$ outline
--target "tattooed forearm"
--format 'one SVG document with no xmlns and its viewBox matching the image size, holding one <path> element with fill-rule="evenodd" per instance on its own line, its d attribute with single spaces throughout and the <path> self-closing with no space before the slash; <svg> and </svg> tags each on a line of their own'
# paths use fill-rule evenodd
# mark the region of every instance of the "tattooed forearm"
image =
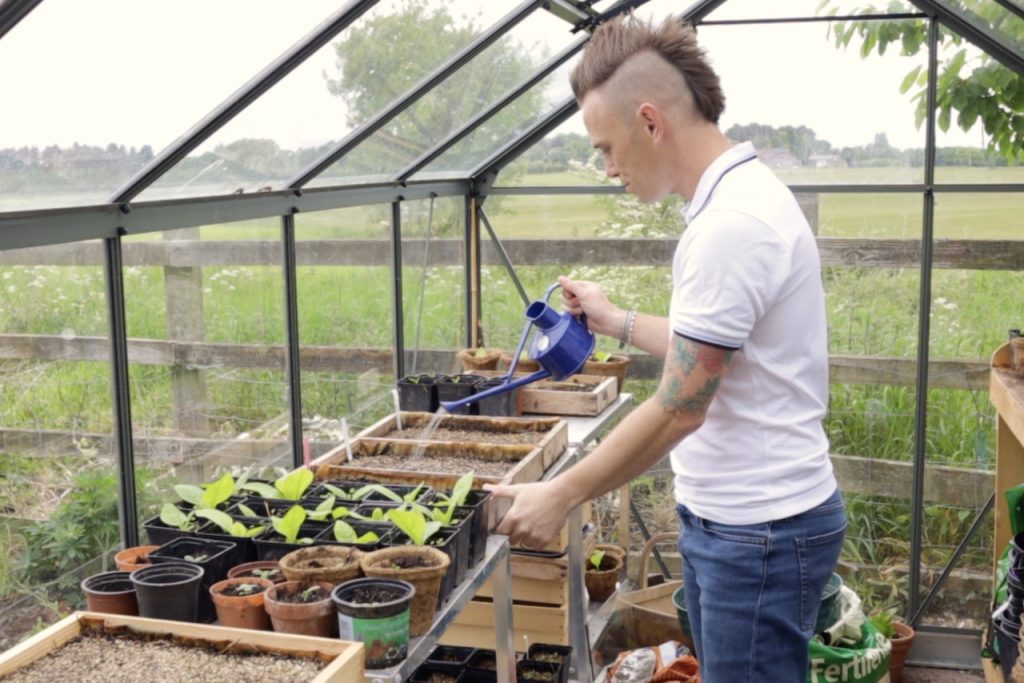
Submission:
<svg viewBox="0 0 1024 683">
<path fill-rule="evenodd" d="M 707 409 L 720 384 L 723 373 L 731 363 L 734 352 L 694 342 L 678 336 L 673 339 L 666 362 L 665 373 L 657 394 L 658 402 L 667 412 L 677 417 L 687 413 L 703 414 Z"/>
</svg>

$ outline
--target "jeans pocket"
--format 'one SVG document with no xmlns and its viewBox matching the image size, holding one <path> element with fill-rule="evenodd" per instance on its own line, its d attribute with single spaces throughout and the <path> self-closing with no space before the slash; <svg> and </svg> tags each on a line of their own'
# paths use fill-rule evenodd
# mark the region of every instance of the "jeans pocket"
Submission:
<svg viewBox="0 0 1024 683">
<path fill-rule="evenodd" d="M 770 533 L 770 523 L 765 523 L 746 525 L 730 525 L 718 523 L 702 518 L 697 518 L 703 532 L 720 539 L 735 542 L 763 546 L 767 544 Z"/>
<path fill-rule="evenodd" d="M 840 528 L 821 534 L 795 539 L 801 577 L 800 604 L 800 626 L 804 632 L 813 632 L 814 624 L 821 601 L 821 594 L 838 560 L 848 523 L 844 519 Z"/>
</svg>

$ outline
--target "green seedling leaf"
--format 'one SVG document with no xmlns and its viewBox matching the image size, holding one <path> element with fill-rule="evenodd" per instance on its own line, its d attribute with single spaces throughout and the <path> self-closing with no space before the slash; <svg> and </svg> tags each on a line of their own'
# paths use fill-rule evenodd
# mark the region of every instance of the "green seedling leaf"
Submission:
<svg viewBox="0 0 1024 683">
<path fill-rule="evenodd" d="M 469 471 L 458 479 L 453 488 L 451 496 L 447 502 L 452 507 L 463 505 L 471 490 L 474 478 L 474 471 Z"/>
<path fill-rule="evenodd" d="M 210 509 L 215 508 L 227 500 L 233 493 L 235 489 L 235 483 L 231 473 L 227 473 L 216 481 L 207 485 L 202 495 L 201 506 Z"/>
<path fill-rule="evenodd" d="M 202 506 L 203 492 L 202 487 L 184 484 L 179 484 L 174 486 L 175 491 L 181 499 L 195 506 Z"/>
<path fill-rule="evenodd" d="M 339 506 L 331 511 L 331 517 L 334 519 L 340 519 L 348 516 L 353 513 L 350 509 L 344 506 Z"/>
<path fill-rule="evenodd" d="M 302 467 L 278 479 L 274 483 L 274 487 L 280 492 L 280 496 L 288 500 L 299 500 L 314 480 L 314 475 L 312 471 L 304 467 Z"/>
<path fill-rule="evenodd" d="M 334 506 L 335 502 L 334 496 L 328 496 L 325 500 L 320 503 L 313 511 L 308 513 L 308 518 L 318 521 L 322 521 L 326 520 L 328 516 L 332 514 L 332 510 Z"/>
<path fill-rule="evenodd" d="M 238 510 L 242 513 L 243 516 L 250 517 L 258 517 L 259 515 L 253 510 L 249 507 L 245 505 L 240 503 L 238 506 Z"/>
<path fill-rule="evenodd" d="M 201 563 L 207 561 L 209 558 L 208 554 L 204 553 L 196 555 L 187 554 L 184 556 L 184 560 L 189 562 L 196 563 Z"/>
<path fill-rule="evenodd" d="M 358 500 L 358 494 L 362 489 L 346 491 L 340 488 L 330 484 L 323 484 L 330 494 L 334 495 L 337 500 L 342 501 L 340 500 L 349 501 Z"/>
<path fill-rule="evenodd" d="M 259 482 L 247 483 L 243 488 L 247 490 L 252 491 L 265 498 L 273 499 L 277 499 L 281 497 L 279 491 L 273 486 Z"/>
<path fill-rule="evenodd" d="M 299 542 L 303 542 L 298 540 L 298 535 L 302 524 L 306 521 L 307 515 L 307 511 L 299 505 L 292 505 L 282 518 L 274 517 L 271 518 L 274 530 L 283 537 L 287 543 L 293 544 Z M 305 543 L 310 543 L 312 539 L 304 539 Z"/>
<path fill-rule="evenodd" d="M 226 533 L 231 533 L 231 531 L 234 521 L 229 515 L 219 510 L 207 509 L 196 510 L 195 515 L 212 522 Z"/>
<path fill-rule="evenodd" d="M 375 492 L 383 496 L 388 499 L 399 503 L 404 502 L 401 496 L 389 489 L 379 484 L 370 484 L 363 488 L 368 492 Z"/>
<path fill-rule="evenodd" d="M 245 538 L 250 538 L 254 537 L 266 529 L 266 527 L 262 525 L 250 527 L 246 527 L 246 525 L 240 522 L 234 520 L 229 531 L 230 535 L 234 537 Z"/>
<path fill-rule="evenodd" d="M 187 514 L 184 513 L 174 505 L 170 503 L 166 503 L 161 507 L 160 518 L 161 521 L 168 526 L 177 528 L 181 530 L 188 530 L 194 527 L 194 518 L 191 513 Z"/>
<path fill-rule="evenodd" d="M 601 564 L 606 553 L 602 550 L 596 550 L 589 556 L 589 561 L 594 569 L 600 569 Z"/>
<path fill-rule="evenodd" d="M 425 485 L 424 482 L 420 482 L 415 489 L 405 495 L 402 499 L 406 502 L 415 502 L 419 497 L 421 492 Z"/>
<path fill-rule="evenodd" d="M 487 352 L 486 348 L 482 347 L 478 347 L 475 351 L 474 356 L 477 359 L 481 359 L 487 356 Z"/>
<path fill-rule="evenodd" d="M 427 521 L 423 514 L 419 510 L 405 509 L 390 509 L 386 516 L 408 537 L 417 545 L 424 545 L 430 537 L 434 535 L 442 525 L 436 521 Z"/>
<path fill-rule="evenodd" d="M 608 352 L 600 351 L 602 352 L 596 352 L 592 355 L 593 359 L 600 363 L 604 363 L 609 362 L 612 358 L 612 354 Z"/>
<path fill-rule="evenodd" d="M 360 544 L 371 543 L 379 540 L 379 536 L 374 532 L 368 531 L 358 537 L 355 531 L 350 525 L 340 520 L 335 522 L 334 531 L 334 535 L 337 540 L 342 543 L 353 543 Z"/>
</svg>

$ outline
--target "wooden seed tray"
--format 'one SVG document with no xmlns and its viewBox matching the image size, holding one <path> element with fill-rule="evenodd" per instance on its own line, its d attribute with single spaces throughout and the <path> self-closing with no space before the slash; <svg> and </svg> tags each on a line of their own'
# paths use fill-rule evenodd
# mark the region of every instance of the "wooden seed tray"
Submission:
<svg viewBox="0 0 1024 683">
<path fill-rule="evenodd" d="M 313 683 L 354 683 L 363 681 L 364 673 L 363 643 L 332 639 L 146 618 L 89 612 L 76 612 L 0 655 L 0 677 L 7 675 L 57 650 L 87 630 L 97 630 L 113 634 L 128 633 L 172 636 L 184 645 L 211 646 L 221 649 L 228 647 L 242 651 L 321 659 L 331 662 L 313 679 Z"/>
<path fill-rule="evenodd" d="M 519 390 L 518 406 L 521 413 L 528 414 L 561 415 L 568 416 L 595 416 L 599 414 L 618 397 L 618 383 L 615 377 L 608 376 L 577 374 L 560 381 L 550 380 L 541 380 L 524 386 Z M 558 386 L 579 386 L 582 385 L 594 385 L 589 391 L 557 390 Z M 485 376 L 503 376 L 505 372 L 479 371 L 475 373 Z M 515 377 L 523 376 L 516 372 Z"/>
</svg>

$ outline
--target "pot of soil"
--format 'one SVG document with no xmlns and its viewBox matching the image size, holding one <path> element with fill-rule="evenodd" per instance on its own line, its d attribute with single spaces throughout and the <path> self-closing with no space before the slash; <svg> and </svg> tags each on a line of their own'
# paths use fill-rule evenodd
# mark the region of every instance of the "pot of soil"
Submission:
<svg viewBox="0 0 1024 683">
<path fill-rule="evenodd" d="M 361 558 L 360 563 L 363 573 L 368 577 L 396 579 L 407 581 L 415 587 L 415 593 L 412 601 L 410 620 L 410 637 L 416 637 L 422 635 L 430 629 L 437 606 L 441 582 L 450 565 L 450 558 L 443 551 L 427 546 L 396 546 L 379 550 L 366 554 Z"/>
<path fill-rule="evenodd" d="M 449 558 L 449 565 L 442 577 L 437 596 L 437 606 L 443 605 L 459 581 L 459 566 L 465 562 L 459 554 L 459 540 L 461 535 L 458 528 L 442 527 L 427 539 L 425 546 L 418 546 L 398 528 L 393 532 L 392 539 L 386 547 L 408 548 L 413 547 L 431 547 L 441 551 Z"/>
<path fill-rule="evenodd" d="M 487 679 L 494 680 L 497 668 L 495 650 L 491 649 L 481 649 L 477 648 L 469 659 L 467 663 L 466 675 L 470 675 L 479 679 Z"/>
<path fill-rule="evenodd" d="M 295 581 L 287 581 L 273 586 L 265 592 L 264 606 L 271 620 L 274 631 L 294 634 L 327 637 L 335 636 L 337 629 L 337 621 L 331 597 L 332 585 L 327 583 L 310 583 Z"/>
<path fill-rule="evenodd" d="M 148 558 L 148 554 L 161 547 L 157 545 L 145 545 L 143 546 L 137 546 L 124 549 L 115 554 L 115 563 L 119 571 L 130 572 L 134 570 L 151 564 Z"/>
<path fill-rule="evenodd" d="M 197 622 L 200 586 L 205 572 L 203 566 L 185 562 L 171 562 L 160 564 L 154 564 L 131 572 L 130 578 L 135 587 L 140 616 L 181 621 Z"/>
<path fill-rule="evenodd" d="M 216 612 L 208 589 L 215 583 L 225 578 L 231 564 L 236 545 L 231 542 L 185 537 L 172 540 L 151 553 L 149 557 L 154 565 L 172 562 L 187 562 L 201 566 L 204 570 L 199 595 L 199 606 L 198 621 L 209 622 L 216 618 Z"/>
<path fill-rule="evenodd" d="M 891 683 L 900 683 L 902 679 L 902 672 L 904 664 L 914 640 L 915 632 L 913 628 L 901 622 L 894 621 L 892 625 L 894 633 L 891 639 L 892 649 L 890 660 L 889 672 Z M 1012 630 L 1015 635 L 1016 641 L 1020 641 L 1020 623 L 1018 622 Z M 1016 656 L 1017 648 L 1013 648 L 1014 657 Z M 1014 664 L 1011 660 L 1010 667 Z"/>
<path fill-rule="evenodd" d="M 480 399 L 476 404 L 478 414 L 482 416 L 490 416 L 513 417 L 521 414 L 519 407 L 520 388 Z M 486 378 L 476 384 L 478 393 L 494 387 L 503 385 L 507 382 L 502 378 Z"/>
<path fill-rule="evenodd" d="M 476 349 L 462 349 L 457 354 L 457 358 L 461 362 L 464 372 L 471 372 L 483 370 L 496 370 L 502 354 L 501 350 L 497 349 L 478 348 Z"/>
<path fill-rule="evenodd" d="M 139 615 L 135 587 L 130 578 L 130 573 L 126 571 L 112 571 L 93 575 L 81 581 L 81 588 L 86 595 L 87 607 L 89 611 L 128 615 Z"/>
<path fill-rule="evenodd" d="M 189 521 L 187 528 L 180 528 L 171 526 L 161 521 L 160 516 L 158 515 L 144 521 L 142 525 L 146 532 L 150 544 L 161 546 L 179 537 L 192 537 L 204 521 L 200 519 L 193 519 Z"/>
<path fill-rule="evenodd" d="M 488 491 L 473 489 L 468 494 L 462 506 L 474 510 L 470 531 L 470 551 L 473 567 L 484 558 L 486 550 L 486 543 L 490 528 L 491 504 L 491 493 Z"/>
<path fill-rule="evenodd" d="M 440 380 L 446 378 L 446 375 L 438 374 L 421 374 L 403 377 L 397 381 L 396 386 L 399 396 L 399 410 L 406 411 L 436 412 L 439 405 L 436 383 Z"/>
<path fill-rule="evenodd" d="M 474 654 L 475 648 L 445 645 L 442 645 L 435 648 L 427 658 L 427 662 L 455 666 L 461 669 L 467 665 L 469 658 Z"/>
<path fill-rule="evenodd" d="M 615 591 L 619 575 L 624 565 L 624 557 L 620 547 L 598 544 L 588 560 L 584 576 L 587 591 L 591 600 L 601 602 L 610 597 Z"/>
<path fill-rule="evenodd" d="M 414 585 L 402 580 L 371 578 L 349 580 L 332 591 L 332 599 L 338 615 L 339 637 L 345 640 L 355 640 L 365 643 L 365 667 L 370 670 L 394 666 L 406 658 L 409 635 L 410 607 L 415 591 Z"/>
<path fill-rule="evenodd" d="M 257 578 L 270 580 L 273 584 L 281 583 L 287 580 L 280 568 L 278 561 L 258 561 L 250 562 L 238 565 L 228 570 L 227 578 Z"/>
<path fill-rule="evenodd" d="M 630 359 L 628 355 L 615 353 L 611 354 L 598 353 L 590 356 L 584 366 L 582 374 L 588 375 L 611 376 L 617 378 L 618 391 L 622 391 L 623 385 Z"/>
<path fill-rule="evenodd" d="M 265 591 L 274 585 L 271 580 L 255 578 L 228 578 L 213 584 L 209 591 L 215 606 L 218 624 L 224 626 L 262 630 L 270 630 L 270 620 L 264 608 Z"/>
<path fill-rule="evenodd" d="M 409 683 L 461 683 L 467 680 L 464 674 L 458 669 L 450 665 L 439 664 L 428 661 L 417 668 L 409 679 Z M 492 679 L 496 682 L 496 676 Z"/>
<path fill-rule="evenodd" d="M 310 546 L 319 534 L 329 527 L 326 523 L 308 522 L 301 526 L 296 538 L 298 542 L 290 543 L 280 534 L 271 527 L 267 529 L 253 539 L 257 552 L 258 559 L 264 561 L 279 560 L 285 555 L 295 550 Z M 304 539 L 308 539 L 308 542 L 300 542 Z"/>
<path fill-rule="evenodd" d="M 554 665 L 558 670 L 558 680 L 564 683 L 568 680 L 572 647 L 568 646 L 540 643 L 529 644 L 526 660 Z"/>
<path fill-rule="evenodd" d="M 516 666 L 517 670 L 517 681 L 539 681 L 551 683 L 558 683 L 560 680 L 560 668 L 551 663 L 531 661 L 519 661 Z"/>
<path fill-rule="evenodd" d="M 456 374 L 436 383 L 439 403 L 462 400 L 477 393 L 476 384 L 484 380 L 484 376 L 472 374 Z M 475 412 L 476 404 L 472 403 L 461 407 L 450 410 L 451 414 L 471 415 Z"/>
<path fill-rule="evenodd" d="M 227 566 L 231 567 L 257 560 L 257 552 L 252 537 L 246 536 L 234 536 L 226 532 L 214 523 L 210 522 L 200 527 L 193 537 L 200 539 L 234 544 L 234 548 L 226 559 Z M 239 517 L 234 521 L 239 521 L 248 528 L 265 527 L 270 525 L 269 520 Z"/>
<path fill-rule="evenodd" d="M 318 546 L 327 545 L 344 546 L 358 550 L 363 553 L 370 552 L 383 547 L 391 541 L 391 535 L 394 527 L 389 523 L 363 522 L 349 518 L 349 520 L 337 520 L 343 521 L 355 532 L 355 539 L 339 540 L 339 535 L 336 530 L 337 522 L 330 526 L 316 537 L 314 544 Z M 376 539 L 366 535 L 369 531 L 376 535 Z"/>
<path fill-rule="evenodd" d="M 280 567 L 288 581 L 326 582 L 337 585 L 359 577 L 360 571 L 359 560 L 363 554 L 357 549 L 340 545 L 326 545 L 302 548 L 291 552 L 281 558 Z"/>
</svg>

